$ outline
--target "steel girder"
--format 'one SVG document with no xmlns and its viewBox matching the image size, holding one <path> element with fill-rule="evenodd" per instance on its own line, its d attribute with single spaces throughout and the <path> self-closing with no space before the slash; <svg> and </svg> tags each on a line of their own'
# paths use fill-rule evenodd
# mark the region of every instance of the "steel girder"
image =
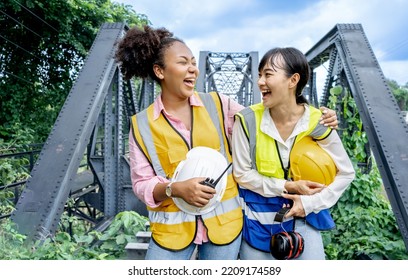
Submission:
<svg viewBox="0 0 408 280">
<path fill-rule="evenodd" d="M 387 195 L 389 199 L 407 250 L 408 248 L 408 148 L 407 142 L 408 138 L 408 129 L 402 114 L 390 89 L 363 30 L 361 24 L 338 24 L 312 48 L 306 54 L 312 69 L 319 67 L 324 61 L 329 61 L 328 74 L 324 88 L 322 102 L 326 103 L 332 83 L 336 81 L 348 87 L 357 105 L 364 129 L 368 137 L 369 145 L 377 163 Z"/>
<path fill-rule="evenodd" d="M 258 74 L 258 52 L 242 53 L 228 53 L 201 51 L 200 54 L 199 63 L 200 73 L 197 82 L 197 91 L 204 92 L 216 91 L 229 96 L 244 106 L 248 106 L 257 103 L 261 101 L 260 93 L 256 81 Z"/>
<path fill-rule="evenodd" d="M 20 232 L 27 235 L 29 239 L 37 239 L 42 240 L 55 233 L 68 199 L 72 194 L 76 198 L 81 197 L 87 203 L 102 212 L 105 217 L 110 217 L 121 211 L 133 209 L 144 215 L 146 210 L 132 193 L 129 169 L 126 153 L 127 139 L 129 128 L 129 116 L 136 112 L 138 105 L 146 103 L 149 99 L 142 94 L 137 97 L 144 101 L 139 103 L 131 83 L 123 81 L 117 65 L 114 61 L 115 44 L 127 29 L 126 25 L 121 23 L 102 24 L 102 26 L 90 50 L 89 54 L 79 75 L 67 98 L 61 111 L 33 169 L 30 177 L 12 215 L 12 219 L 18 226 Z M 90 168 L 91 176 L 86 185 L 80 185 L 78 177 L 85 178 L 84 173 L 79 173 L 79 168 L 85 154 Z M 96 189 L 95 185 L 99 187 L 97 191 L 87 191 L 91 188 Z"/>
</svg>

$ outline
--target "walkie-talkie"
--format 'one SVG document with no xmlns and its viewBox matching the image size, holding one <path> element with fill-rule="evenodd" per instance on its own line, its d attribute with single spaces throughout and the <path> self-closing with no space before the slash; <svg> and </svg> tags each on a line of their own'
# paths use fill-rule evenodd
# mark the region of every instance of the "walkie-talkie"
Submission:
<svg viewBox="0 0 408 280">
<path fill-rule="evenodd" d="M 203 181 L 200 182 L 200 184 L 209 186 L 215 189 L 216 186 L 223 176 L 227 171 L 232 164 L 232 162 L 231 162 L 218 178 L 214 181 L 214 179 L 208 177 Z"/>
</svg>

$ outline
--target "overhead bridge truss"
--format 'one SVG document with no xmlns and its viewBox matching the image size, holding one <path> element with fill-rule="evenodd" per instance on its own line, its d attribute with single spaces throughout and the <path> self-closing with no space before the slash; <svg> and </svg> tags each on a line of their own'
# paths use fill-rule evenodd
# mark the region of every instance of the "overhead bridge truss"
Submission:
<svg viewBox="0 0 408 280">
<path fill-rule="evenodd" d="M 201 51 L 199 61 L 200 74 L 196 84 L 197 91 L 202 92 L 208 92 L 215 91 L 228 96 L 242 105 L 247 106 L 260 102 L 260 95 L 258 87 L 256 83 L 258 74 L 258 52 L 242 53 L 229 53 L 219 52 Z"/>
<path fill-rule="evenodd" d="M 132 192 L 127 145 L 129 126 L 129 117 L 143 109 L 154 101 L 156 90 L 152 80 L 124 81 L 117 65 L 114 61 L 115 44 L 129 28 L 123 23 L 110 23 L 102 25 L 79 76 L 73 86 L 33 169 L 31 175 L 12 215 L 12 219 L 18 224 L 20 232 L 31 238 L 42 239 L 54 234 L 70 199 L 97 212 L 83 211 L 78 207 L 73 209 L 74 213 L 96 224 L 122 211 L 133 210 L 143 215 L 147 214 L 144 204 L 138 200 Z M 356 102 L 369 142 L 369 148 L 374 155 L 389 199 L 405 244 L 408 249 L 408 144 L 408 128 L 390 90 L 361 25 L 357 24 L 338 24 L 312 48 L 306 54 L 312 69 L 316 69 L 324 63 L 328 64 L 326 81 L 321 96 L 321 106 L 326 104 L 331 86 L 339 83 L 348 88 Z M 260 102 L 260 93 L 256 85 L 258 57 L 257 53 L 225 53 L 201 52 L 199 61 L 200 73 L 197 83 L 197 90 L 203 92 L 216 91 L 228 95 L 245 106 Z M 316 77 L 313 74 L 305 93 L 312 104 L 318 106 Z M 84 158 L 88 168 L 83 167 Z"/>
</svg>

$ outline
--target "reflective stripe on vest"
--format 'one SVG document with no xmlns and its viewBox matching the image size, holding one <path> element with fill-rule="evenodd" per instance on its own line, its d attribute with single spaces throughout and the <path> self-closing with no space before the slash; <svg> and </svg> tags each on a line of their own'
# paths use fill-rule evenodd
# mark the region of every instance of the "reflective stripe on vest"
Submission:
<svg viewBox="0 0 408 280">
<path fill-rule="evenodd" d="M 272 234 L 285 230 L 291 230 L 293 227 L 293 219 L 289 219 L 282 224 L 273 224 L 274 218 L 277 212 L 281 209 L 283 204 L 287 204 L 292 201 L 279 197 L 265 197 L 247 189 L 241 188 L 239 190 L 240 196 L 244 202 L 243 206 L 244 218 L 244 225 L 243 236 L 248 243 L 254 247 L 265 252 L 269 252 L 270 238 Z M 252 163 L 252 168 L 256 170 L 261 174 L 265 176 L 279 178 L 283 179 L 286 176 L 279 157 L 279 153 L 274 139 L 260 131 L 260 125 L 265 107 L 260 103 L 246 108 L 237 114 L 248 138 L 250 150 L 250 155 Z M 306 136 L 311 136 L 316 139 L 321 139 L 325 137 L 330 133 L 331 129 L 318 124 L 321 115 L 321 111 L 309 106 L 310 111 L 309 120 L 309 126 L 307 130 L 301 133 L 296 137 L 294 145 L 301 139 Z M 307 222 L 319 230 L 326 230 L 334 227 L 334 223 L 328 210 L 322 210 L 318 214 L 310 213 L 306 218 Z"/>
<path fill-rule="evenodd" d="M 187 141 L 173 128 L 162 113 L 158 119 L 153 120 L 153 105 L 132 117 L 133 132 L 136 143 L 145 155 L 157 175 L 167 178 L 171 178 L 179 162 L 183 160 L 190 148 Z M 172 199 L 168 198 L 161 203 L 159 207 L 155 208 L 148 207 L 153 240 L 159 245 L 170 250 L 182 250 L 192 243 L 196 234 L 196 216 L 181 211 L 174 203 Z M 217 93 L 203 94 L 194 93 L 202 100 L 204 107 L 192 106 L 192 121 L 191 140 L 192 147 L 199 146 L 205 146 L 215 149 L 224 155 L 229 163 L 232 159 L 229 149 L 229 144 L 225 132 L 221 101 Z M 213 211 L 201 216 L 206 227 L 209 239 L 215 244 L 221 245 L 230 243 L 240 234 L 243 222 L 242 211 L 239 202 L 237 183 L 233 180 L 232 168 L 228 172 L 227 187 L 219 205 Z"/>
</svg>

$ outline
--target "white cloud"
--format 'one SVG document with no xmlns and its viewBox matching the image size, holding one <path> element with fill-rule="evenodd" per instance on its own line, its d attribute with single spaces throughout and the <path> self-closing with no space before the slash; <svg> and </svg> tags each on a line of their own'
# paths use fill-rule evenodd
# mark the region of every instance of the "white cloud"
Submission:
<svg viewBox="0 0 408 280">
<path fill-rule="evenodd" d="M 408 60 L 404 60 L 406 61 L 388 61 L 378 62 L 381 66 L 381 68 L 385 77 L 396 81 L 399 85 L 404 85 L 408 84 Z"/>
<path fill-rule="evenodd" d="M 313 46 L 338 23 L 361 23 L 371 46 L 387 78 L 393 79 L 400 83 L 405 84 L 408 80 L 406 76 L 408 56 L 408 40 L 407 36 L 408 18 L 406 12 L 408 8 L 408 1 L 402 0 L 391 0 L 387 1 L 379 0 L 318 0 L 304 8 L 297 9 L 296 1 L 287 1 L 287 10 L 280 0 L 263 1 L 259 0 L 246 0 L 237 2 L 236 0 L 178 1 L 154 0 L 119 0 L 115 1 L 131 4 L 136 12 L 146 14 L 156 28 L 164 26 L 186 42 L 198 58 L 200 51 L 229 52 L 241 52 L 258 51 L 260 57 L 270 48 L 278 46 L 294 46 L 305 52 Z"/>
</svg>

